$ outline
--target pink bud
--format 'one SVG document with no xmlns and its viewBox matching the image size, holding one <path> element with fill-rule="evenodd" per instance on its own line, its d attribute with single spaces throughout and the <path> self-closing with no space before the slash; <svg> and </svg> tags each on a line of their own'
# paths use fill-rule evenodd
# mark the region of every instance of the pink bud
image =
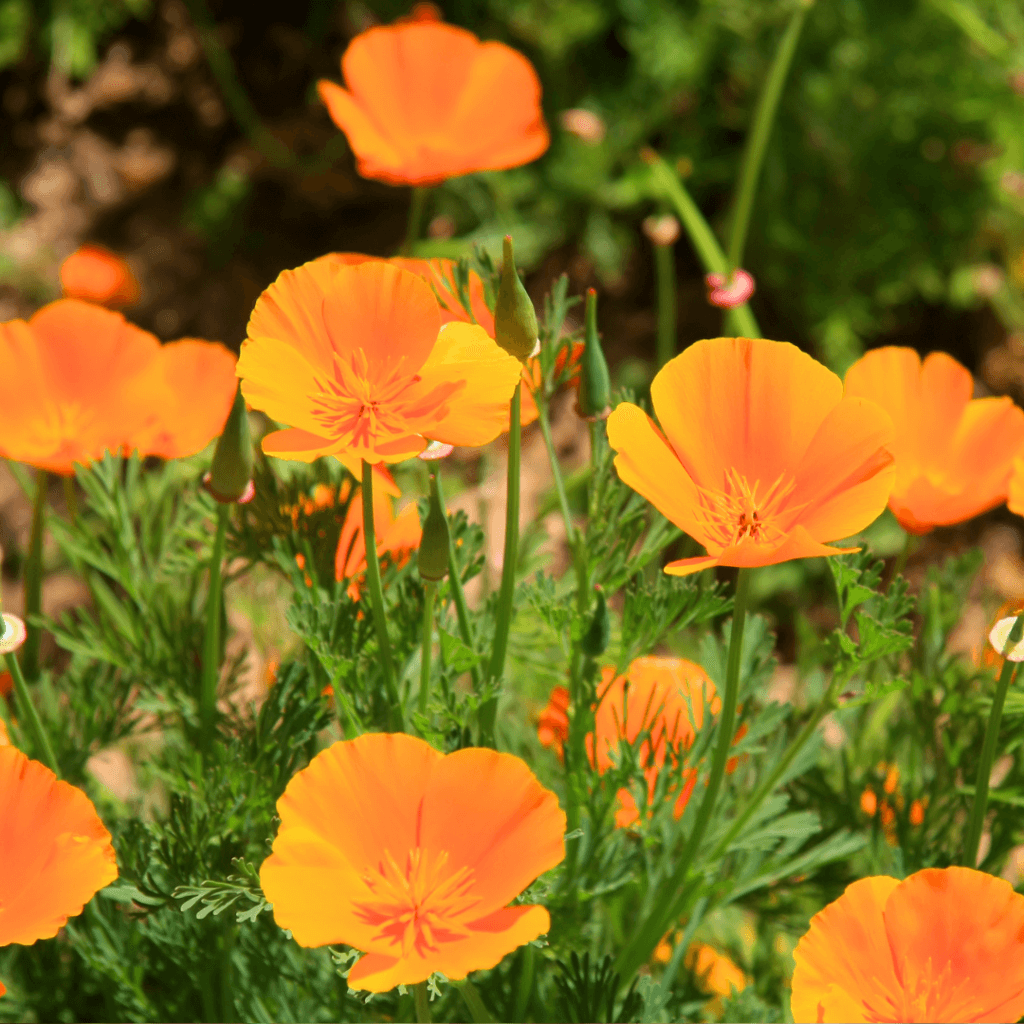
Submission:
<svg viewBox="0 0 1024 1024">
<path fill-rule="evenodd" d="M 453 452 L 455 446 L 436 441 L 431 441 L 426 448 L 417 456 L 420 460 L 427 461 L 435 461 L 445 458 Z"/>
<path fill-rule="evenodd" d="M 736 269 L 727 284 L 726 276 L 719 274 L 708 274 L 705 279 L 708 290 L 708 299 L 709 303 L 720 308 L 734 308 L 744 304 L 755 292 L 755 282 L 752 276 L 744 270 Z"/>
<path fill-rule="evenodd" d="M 560 122 L 563 129 L 574 135 L 582 141 L 590 145 L 599 145 L 604 139 L 606 132 L 606 128 L 602 119 L 590 111 L 580 108 L 573 108 L 562 112 L 560 116 Z"/>
</svg>

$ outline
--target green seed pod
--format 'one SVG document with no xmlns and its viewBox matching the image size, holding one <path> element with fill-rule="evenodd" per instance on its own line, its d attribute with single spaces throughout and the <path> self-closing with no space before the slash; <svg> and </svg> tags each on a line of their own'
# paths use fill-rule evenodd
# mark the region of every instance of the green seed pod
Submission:
<svg viewBox="0 0 1024 1024">
<path fill-rule="evenodd" d="M 209 476 L 209 488 L 214 497 L 223 502 L 234 502 L 243 497 L 250 488 L 254 463 L 254 455 L 249 423 L 244 399 L 239 388 L 221 435 L 216 446 Z"/>
<path fill-rule="evenodd" d="M 577 404 L 580 415 L 589 420 L 606 419 L 610 413 L 611 387 L 609 373 L 597 329 L 596 307 L 598 298 L 595 289 L 591 288 L 587 292 L 585 323 L 585 345 L 580 364 L 580 381 Z"/>
<path fill-rule="evenodd" d="M 431 473 L 431 494 L 427 517 L 423 525 L 422 537 L 417 557 L 417 565 L 421 578 L 428 582 L 436 582 L 446 577 L 449 570 L 449 528 L 446 513 L 440 502 L 435 476 Z"/>
<path fill-rule="evenodd" d="M 607 605 L 603 588 L 595 585 L 595 590 L 597 601 L 593 615 L 586 631 L 581 640 L 581 649 L 588 658 L 599 658 L 607 648 L 610 642 L 611 626 Z"/>
<path fill-rule="evenodd" d="M 511 236 L 506 235 L 503 242 L 503 262 L 495 310 L 495 341 L 507 352 L 524 362 L 534 353 L 538 345 L 539 333 L 535 309 L 516 270 Z"/>
</svg>

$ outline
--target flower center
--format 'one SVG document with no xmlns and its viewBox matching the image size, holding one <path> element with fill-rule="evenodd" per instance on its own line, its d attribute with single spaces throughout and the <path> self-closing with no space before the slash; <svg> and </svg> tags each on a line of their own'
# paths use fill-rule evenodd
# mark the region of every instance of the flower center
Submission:
<svg viewBox="0 0 1024 1024">
<path fill-rule="evenodd" d="M 938 970 L 930 957 L 923 969 L 915 970 L 906 958 L 901 974 L 902 1003 L 896 1006 L 890 998 L 885 998 L 883 1007 L 873 1006 L 866 998 L 863 1002 L 866 1019 L 877 1024 L 888 1022 L 926 1022 L 940 1020 L 959 1020 L 972 1021 L 986 1019 L 986 1010 L 971 996 L 978 996 L 977 987 L 970 984 L 970 979 L 964 978 L 956 985 L 952 979 L 952 964 L 947 961 L 942 970 Z"/>
<path fill-rule="evenodd" d="M 425 950 L 434 950 L 440 942 L 461 938 L 468 934 L 468 929 L 458 920 L 480 901 L 470 894 L 475 881 L 473 869 L 464 866 L 453 872 L 447 866 L 448 852 L 435 853 L 416 847 L 408 853 L 403 871 L 387 849 L 376 868 L 366 873 L 364 881 L 374 897 L 357 905 L 357 917 L 380 928 L 378 936 L 401 944 L 401 956 L 406 957 L 414 948 L 421 956 Z"/>
<path fill-rule="evenodd" d="M 725 549 L 748 540 L 756 544 L 775 545 L 784 538 L 786 531 L 778 522 L 786 499 L 795 487 L 795 480 L 782 474 L 759 496 L 761 481 L 755 481 L 752 487 L 745 477 L 733 468 L 726 473 L 722 490 L 697 486 L 701 504 L 697 512 L 716 541 Z"/>
</svg>

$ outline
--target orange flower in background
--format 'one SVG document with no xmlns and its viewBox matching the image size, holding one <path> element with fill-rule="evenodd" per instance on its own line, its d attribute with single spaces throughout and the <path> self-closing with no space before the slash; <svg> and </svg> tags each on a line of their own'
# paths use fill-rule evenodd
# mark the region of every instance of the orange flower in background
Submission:
<svg viewBox="0 0 1024 1024">
<path fill-rule="evenodd" d="M 481 446 L 496 437 L 507 421 L 508 405 L 521 371 L 521 363 L 503 351 L 478 325 L 458 322 L 442 323 L 437 298 L 421 277 L 380 260 L 347 266 L 328 256 L 281 274 L 256 302 L 236 370 L 247 402 L 291 427 L 268 434 L 262 441 L 266 454 L 308 462 L 324 455 L 375 462 L 398 462 L 421 453 L 431 439 L 454 445 Z"/>
<path fill-rule="evenodd" d="M 1024 1012 L 1024 899 L 1006 881 L 970 868 L 923 869 L 902 881 L 884 876 L 866 878 L 849 885 L 841 897 L 816 914 L 794 952 L 796 967 L 792 981 L 791 1010 L 796 1022 L 996 1022 L 1017 1020 Z"/>
<path fill-rule="evenodd" d="M 140 292 L 138 284 L 128 264 L 123 259 L 104 247 L 94 244 L 85 244 L 65 259 L 60 268 L 60 278 L 63 295 L 68 298 L 74 298 L 109 307 L 120 307 L 133 304 L 138 300 Z"/>
<path fill-rule="evenodd" d="M 570 704 L 570 694 L 568 688 L 561 686 L 555 686 L 550 693 L 549 702 L 538 718 L 537 735 L 542 746 L 555 748 L 558 754 L 562 756 L 564 744 L 569 734 L 569 721 L 567 712 Z"/>
<path fill-rule="evenodd" d="M 495 337 L 494 316 L 487 304 L 483 282 L 475 271 L 469 270 L 468 291 L 469 309 L 461 299 L 455 281 L 455 261 L 440 258 L 426 259 L 395 257 L 385 261 L 416 274 L 429 283 L 439 303 L 442 323 L 457 322 L 480 324 L 491 339 Z M 538 355 L 527 360 L 522 369 L 521 426 L 525 427 L 538 419 L 539 412 L 533 395 L 542 385 L 541 361 Z M 567 373 L 566 386 L 577 387 L 580 379 L 580 361 L 584 347 L 584 342 L 576 342 L 570 347 L 563 346 L 557 353 L 554 370 L 556 379 Z M 372 257 L 354 253 L 335 253 L 326 258 L 343 265 L 355 265 L 372 260 Z"/>
<path fill-rule="evenodd" d="M 872 350 L 850 367 L 845 379 L 847 395 L 864 397 L 880 404 L 890 415 L 896 428 L 892 448 L 897 476 L 888 504 L 903 528 L 913 534 L 925 534 L 934 528 L 966 521 L 1006 501 L 1015 459 L 1024 448 L 1024 413 L 1007 396 L 973 399 L 973 375 L 952 357 L 937 351 L 923 359 L 911 348 L 889 347 Z"/>
<path fill-rule="evenodd" d="M 457 981 L 472 971 L 494 967 L 507 953 L 547 932 L 551 920 L 544 906 L 507 904 L 537 877 L 564 859 L 565 816 L 554 793 L 542 787 L 523 760 L 487 749 L 466 748 L 445 756 L 412 735 L 377 733 L 335 743 L 292 778 L 276 806 L 282 822 L 271 853 L 260 869 L 261 884 L 277 923 L 305 947 L 343 943 L 365 952 L 348 975 L 349 988 L 379 992 L 424 981 L 436 970 Z"/>
<path fill-rule="evenodd" d="M 482 42 L 469 31 L 433 20 L 406 21 L 370 29 L 352 39 L 340 62 L 347 89 L 321 79 L 317 89 L 333 121 L 345 133 L 355 156 L 359 175 L 397 185 L 435 185 L 449 178 L 479 171 L 511 168 L 533 161 L 548 149 L 549 136 L 540 105 L 541 85 L 532 65 L 522 54 L 499 42 Z"/>
<path fill-rule="evenodd" d="M 894 482 L 892 420 L 879 406 L 867 399 L 843 395 L 843 384 L 835 374 L 791 344 L 760 339 L 720 338 L 696 342 L 658 371 L 651 386 L 651 398 L 661 429 L 637 405 L 620 403 L 606 423 L 619 477 L 651 502 L 664 515 L 707 549 L 707 555 L 668 563 L 666 573 L 683 576 L 717 565 L 752 567 L 855 550 L 830 547 L 826 542 L 851 536 L 869 525 L 884 509 Z"/>
<path fill-rule="evenodd" d="M 688 948 L 685 958 L 685 965 L 697 978 L 704 991 L 716 998 L 716 1004 L 720 1005 L 721 998 L 731 995 L 735 991 L 741 991 L 749 985 L 749 979 L 731 958 L 707 943 L 695 942 Z"/>
<path fill-rule="evenodd" d="M 0 946 L 16 943 L 29 946 L 38 940 L 53 937 L 69 918 L 82 912 L 85 903 L 100 889 L 117 879 L 118 873 L 112 840 L 89 799 L 77 788 L 57 779 L 52 771 L 11 746 L 0 746 Z"/>
<path fill-rule="evenodd" d="M 228 365 L 235 359 L 223 346 L 191 340 L 161 346 L 156 337 L 127 322 L 121 314 L 77 299 L 62 299 L 41 308 L 28 321 L 14 320 L 0 325 L 0 362 L 18 370 L 0 378 L 0 454 L 62 475 L 73 475 L 75 462 L 87 465 L 107 452 L 118 454 L 133 451 L 175 458 L 199 450 L 220 433 L 236 387 Z M 200 381 L 189 378 L 193 371 L 206 374 Z"/>
</svg>

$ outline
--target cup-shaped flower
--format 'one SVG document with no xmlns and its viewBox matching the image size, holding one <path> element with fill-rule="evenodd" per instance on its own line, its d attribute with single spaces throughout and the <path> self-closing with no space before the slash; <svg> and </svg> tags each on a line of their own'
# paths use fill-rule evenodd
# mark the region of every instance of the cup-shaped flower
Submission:
<svg viewBox="0 0 1024 1024">
<path fill-rule="evenodd" d="M 233 355 L 219 344 L 185 339 L 162 347 L 157 338 L 127 322 L 121 314 L 77 299 L 62 299 L 41 308 L 28 321 L 14 320 L 0 325 L 0 363 L 8 369 L 0 377 L 0 454 L 63 475 L 73 475 L 75 462 L 87 465 L 107 452 L 156 454 L 169 459 L 197 452 L 218 434 L 234 393 Z"/>
<path fill-rule="evenodd" d="M 105 306 L 116 308 L 132 304 L 138 300 L 140 290 L 131 268 L 123 259 L 104 247 L 86 243 L 64 260 L 60 268 L 61 293 L 68 298 L 75 298 Z"/>
<path fill-rule="evenodd" d="M 429 439 L 456 445 L 481 446 L 496 437 L 508 420 L 508 403 L 522 370 L 518 361 L 501 350 L 480 325 L 458 322 L 443 324 L 436 296 L 421 277 L 381 260 L 346 265 L 329 256 L 285 272 L 259 298 L 250 319 L 237 370 L 247 403 L 291 427 L 265 435 L 262 444 L 266 454 L 308 462 L 324 455 L 391 464 L 414 456 L 426 448 Z"/>
<path fill-rule="evenodd" d="M 546 151 L 550 139 L 540 106 L 541 86 L 533 67 L 523 55 L 500 42 L 482 42 L 469 31 L 432 20 L 418 20 L 371 28 L 352 39 L 340 62 L 347 89 L 322 79 L 317 87 L 333 121 L 346 134 L 362 176 L 396 185 L 434 185 L 449 178 L 479 171 L 511 168 L 533 161 Z"/>
<path fill-rule="evenodd" d="M 950 356 L 940 352 L 931 353 L 922 360 L 914 348 L 886 347 L 870 351 L 847 370 L 845 381 L 847 395 L 865 397 L 884 407 L 895 424 L 894 446 L 896 481 L 888 504 L 903 528 L 912 534 L 924 534 L 937 527 L 966 521 L 1006 501 L 1015 460 L 1024 448 L 1024 413 L 1008 396 L 973 399 L 972 373 Z"/>
<path fill-rule="evenodd" d="M 0 746 L 0 946 L 15 943 L 27 945 L 54 936 L 70 917 L 79 914 L 92 895 L 118 877 L 118 872 L 111 838 L 87 796 L 77 788 L 57 779 L 53 771 L 11 746 Z"/>
<path fill-rule="evenodd" d="M 658 371 L 651 386 L 652 403 L 661 428 L 637 406 L 622 402 L 607 421 L 609 443 L 616 451 L 615 465 L 621 479 L 649 500 L 664 515 L 706 548 L 707 555 L 668 563 L 665 572 L 682 576 L 716 565 L 752 567 L 852 550 L 829 547 L 825 542 L 851 536 L 869 525 L 883 510 L 893 485 L 892 420 L 877 404 L 860 397 L 844 396 L 840 377 L 791 344 L 760 339 L 720 338 L 696 342 Z"/>
<path fill-rule="evenodd" d="M 920 870 L 902 881 L 886 876 L 864 878 L 849 885 L 842 896 L 814 916 L 794 952 L 796 966 L 792 981 L 791 1010 L 796 1022 L 996 1022 L 1017 1020 L 1024 1012 L 1024 899 L 1005 880 L 965 867 Z"/>
<path fill-rule="evenodd" d="M 425 980 L 436 970 L 457 981 L 474 970 L 494 967 L 508 952 L 548 931 L 550 920 L 546 908 L 534 905 L 507 906 L 531 881 L 563 860 L 565 819 L 554 793 L 543 788 L 522 759 L 490 749 L 466 748 L 444 756 L 420 739 L 403 734 L 370 734 L 333 744 L 292 779 L 276 806 L 282 822 L 270 855 L 260 868 L 261 883 L 277 923 L 305 947 L 344 943 L 367 953 L 349 972 L 348 987 L 379 992 Z"/>
</svg>

